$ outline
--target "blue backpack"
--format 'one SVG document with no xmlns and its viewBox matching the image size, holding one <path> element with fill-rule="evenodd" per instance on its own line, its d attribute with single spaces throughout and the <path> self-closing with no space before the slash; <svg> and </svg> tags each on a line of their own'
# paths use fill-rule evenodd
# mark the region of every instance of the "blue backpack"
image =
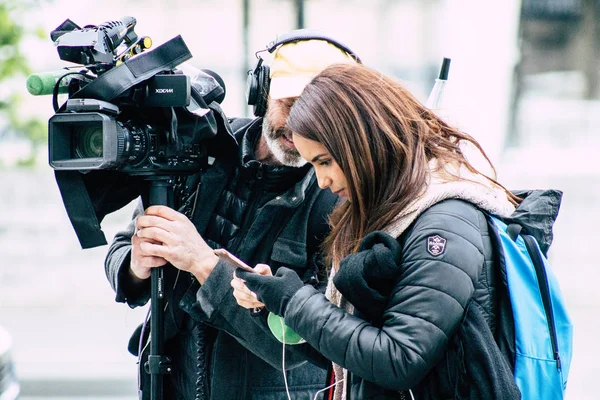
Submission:
<svg viewBox="0 0 600 400">
<path fill-rule="evenodd" d="M 501 267 L 501 277 L 504 289 L 499 295 L 500 301 L 499 329 L 496 335 L 496 340 L 501 350 L 507 357 L 513 368 L 515 381 L 521 392 L 523 400 L 541 399 L 546 400 L 563 400 L 572 356 L 572 344 L 573 338 L 572 325 L 557 281 L 544 254 L 535 238 L 525 233 L 521 225 L 512 221 L 507 224 L 494 217 L 489 217 L 490 233 L 497 249 L 497 261 Z"/>
</svg>

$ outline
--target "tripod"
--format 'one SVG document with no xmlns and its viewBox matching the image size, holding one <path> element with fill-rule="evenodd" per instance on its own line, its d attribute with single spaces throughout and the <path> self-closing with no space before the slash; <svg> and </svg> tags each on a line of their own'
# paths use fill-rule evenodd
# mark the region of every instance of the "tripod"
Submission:
<svg viewBox="0 0 600 400">
<path fill-rule="evenodd" d="M 164 374 L 171 374 L 172 368 L 170 358 L 163 354 L 164 350 L 164 310 L 165 298 L 164 275 L 164 266 L 151 269 L 151 320 L 150 343 L 150 352 L 147 363 L 148 371 L 151 376 L 151 381 L 150 400 L 162 400 L 163 394 Z M 173 179 L 169 176 L 154 176 L 146 178 L 150 183 L 149 200 L 149 205 L 165 205 L 171 207 L 173 206 Z"/>
</svg>

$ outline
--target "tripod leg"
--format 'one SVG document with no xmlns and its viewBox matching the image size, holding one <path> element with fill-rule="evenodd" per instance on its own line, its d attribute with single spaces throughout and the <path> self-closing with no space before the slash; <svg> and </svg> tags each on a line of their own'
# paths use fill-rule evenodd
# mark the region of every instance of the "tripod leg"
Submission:
<svg viewBox="0 0 600 400">
<path fill-rule="evenodd" d="M 151 377 L 151 400 L 161 400 L 163 396 L 164 375 L 171 373 L 170 359 L 164 355 L 164 306 L 165 302 L 164 279 L 164 267 L 153 268 L 151 272 L 151 327 L 150 354 L 148 358 L 148 367 Z M 170 177 L 153 177 L 149 179 L 151 183 L 150 192 L 150 205 L 162 205 L 171 206 L 173 181 Z"/>
</svg>

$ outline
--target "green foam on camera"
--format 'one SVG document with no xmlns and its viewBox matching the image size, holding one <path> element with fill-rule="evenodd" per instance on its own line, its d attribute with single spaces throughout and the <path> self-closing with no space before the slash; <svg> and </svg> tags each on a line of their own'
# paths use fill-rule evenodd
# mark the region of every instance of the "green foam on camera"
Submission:
<svg viewBox="0 0 600 400">
<path fill-rule="evenodd" d="M 33 95 L 50 95 L 53 93 L 54 87 L 59 78 L 63 77 L 69 71 L 63 70 L 59 71 L 32 74 L 27 77 L 26 82 L 26 87 L 29 93 Z M 62 79 L 57 92 L 63 94 L 68 92 L 69 83 L 73 77 L 71 74 Z"/>
<path fill-rule="evenodd" d="M 293 330 L 286 325 L 285 325 L 283 317 L 281 317 L 273 313 L 269 312 L 267 320 L 270 329 L 272 333 L 280 342 L 291 345 L 295 344 L 299 344 L 306 343 L 304 339 Z"/>
</svg>

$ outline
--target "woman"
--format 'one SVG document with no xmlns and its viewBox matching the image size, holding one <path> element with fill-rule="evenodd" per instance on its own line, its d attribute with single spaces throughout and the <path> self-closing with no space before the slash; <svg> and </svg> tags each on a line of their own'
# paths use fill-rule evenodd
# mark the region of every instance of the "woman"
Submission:
<svg viewBox="0 0 600 400">
<path fill-rule="evenodd" d="M 495 171 L 480 145 L 470 136 L 445 123 L 394 80 L 362 65 L 337 65 L 328 68 L 314 78 L 294 104 L 287 122 L 293 133 L 293 142 L 300 154 L 313 165 L 320 185 L 347 199 L 330 215 L 332 230 L 323 245 L 332 268 L 325 296 L 310 285 L 305 285 L 292 273 L 282 266 L 273 277 L 265 266 L 256 267 L 257 274 L 238 270 L 232 284 L 237 302 L 247 308 L 262 306 L 285 319 L 286 324 L 335 365 L 335 399 L 406 398 L 430 399 L 497 398 L 512 399 L 520 397 L 507 362 L 494 342 L 495 313 L 498 306 L 494 290 L 496 278 L 485 213 L 508 218 L 520 201 L 492 178 L 479 171 L 465 156 L 466 148 L 477 150 Z"/>
</svg>

